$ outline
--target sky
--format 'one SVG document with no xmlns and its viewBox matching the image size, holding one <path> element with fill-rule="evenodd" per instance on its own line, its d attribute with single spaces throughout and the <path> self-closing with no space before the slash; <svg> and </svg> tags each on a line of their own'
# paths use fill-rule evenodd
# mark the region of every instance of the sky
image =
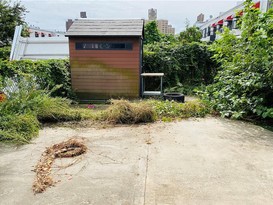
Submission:
<svg viewBox="0 0 273 205">
<path fill-rule="evenodd" d="M 67 19 L 75 19 L 79 17 L 81 11 L 87 11 L 87 18 L 104 19 L 141 18 L 148 19 L 148 9 L 153 8 L 157 9 L 157 15 L 158 19 L 167 19 L 172 26 L 176 29 L 177 34 L 185 29 L 187 18 L 191 26 L 195 23 L 197 16 L 201 13 L 205 14 L 205 21 L 211 14 L 214 18 L 218 16 L 220 12 L 224 12 L 237 5 L 238 1 L 228 0 L 172 0 L 168 1 L 158 0 L 140 0 L 136 1 L 130 0 L 114 0 L 110 1 L 104 0 L 21 0 L 21 4 L 25 6 L 28 12 L 25 17 L 26 22 L 30 25 L 38 26 L 42 29 L 51 30 L 65 31 L 65 23 Z"/>
</svg>

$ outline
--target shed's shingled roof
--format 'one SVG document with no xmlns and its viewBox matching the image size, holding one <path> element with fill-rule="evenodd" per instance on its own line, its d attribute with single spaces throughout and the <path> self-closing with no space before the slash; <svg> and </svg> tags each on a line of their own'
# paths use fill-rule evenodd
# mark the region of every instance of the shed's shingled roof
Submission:
<svg viewBox="0 0 273 205">
<path fill-rule="evenodd" d="M 65 35 L 66 36 L 142 36 L 143 32 L 143 29 L 144 21 L 140 19 L 118 20 L 103 20 L 81 19 L 76 19 L 69 29 Z"/>
</svg>

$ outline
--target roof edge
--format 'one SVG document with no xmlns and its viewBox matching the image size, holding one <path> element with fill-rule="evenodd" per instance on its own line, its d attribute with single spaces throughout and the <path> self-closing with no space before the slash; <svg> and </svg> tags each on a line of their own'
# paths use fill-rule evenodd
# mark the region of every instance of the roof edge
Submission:
<svg viewBox="0 0 273 205">
<path fill-rule="evenodd" d="M 142 34 L 136 35 L 123 35 L 125 34 L 121 35 L 85 35 L 69 34 L 65 34 L 65 37 L 103 37 L 101 36 L 106 37 L 142 37 Z"/>
</svg>

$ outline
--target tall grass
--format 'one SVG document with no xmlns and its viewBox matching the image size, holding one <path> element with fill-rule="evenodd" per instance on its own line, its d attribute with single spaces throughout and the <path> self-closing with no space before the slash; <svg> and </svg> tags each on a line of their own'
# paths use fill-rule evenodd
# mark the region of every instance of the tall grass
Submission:
<svg viewBox="0 0 273 205">
<path fill-rule="evenodd" d="M 0 141 L 8 143 L 24 144 L 30 142 L 30 140 L 38 135 L 39 127 L 39 123 L 36 117 L 30 114 L 21 114 L 17 115 L 11 115 L 1 116 L 0 119 Z"/>
<path fill-rule="evenodd" d="M 24 78 L 6 80 L 0 89 L 4 91 L 8 98 L 4 102 L 0 102 L 0 141 L 2 142 L 22 144 L 29 143 L 32 139 L 38 135 L 40 123 L 49 122 L 77 121 L 87 119 L 91 119 L 103 121 L 116 124 L 132 124 L 153 122 L 158 119 L 165 121 L 169 121 L 173 119 L 193 117 L 202 117 L 211 111 L 203 102 L 199 101 L 188 102 L 184 104 L 170 101 L 149 100 L 134 102 L 130 102 L 126 100 L 112 100 L 110 106 L 104 111 L 93 112 L 89 109 L 73 108 L 70 100 L 58 97 L 54 98 L 50 97 L 50 91 L 39 89 L 32 79 Z"/>
<path fill-rule="evenodd" d="M 71 101 L 67 99 L 57 97 L 55 98 L 50 97 L 50 91 L 44 90 L 40 90 L 31 78 L 21 78 L 19 79 L 8 79 L 4 82 L 4 86 L 0 87 L 4 91 L 8 98 L 3 102 L 0 103 L 0 141 L 5 142 L 17 143 L 20 144 L 27 143 L 34 137 L 38 135 L 39 127 L 39 122 L 75 121 L 91 118 L 93 113 L 71 108 Z"/>
</svg>

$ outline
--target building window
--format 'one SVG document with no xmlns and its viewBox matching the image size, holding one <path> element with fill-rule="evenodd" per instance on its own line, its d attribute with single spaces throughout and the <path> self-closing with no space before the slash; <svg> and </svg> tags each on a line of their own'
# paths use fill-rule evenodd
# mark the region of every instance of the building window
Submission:
<svg viewBox="0 0 273 205">
<path fill-rule="evenodd" d="M 218 30 L 221 34 L 223 31 L 223 25 L 217 25 L 217 32 Z"/>
<path fill-rule="evenodd" d="M 232 24 L 232 29 L 237 29 L 238 28 L 237 23 L 237 18 L 234 18 Z"/>
<path fill-rule="evenodd" d="M 133 44 L 131 43 L 125 42 L 127 43 L 119 43 L 101 42 L 77 42 L 75 45 L 76 50 L 132 50 L 133 48 Z"/>
<path fill-rule="evenodd" d="M 216 27 L 213 27 L 212 34 L 214 37 L 216 35 L 217 29 Z"/>
<path fill-rule="evenodd" d="M 208 27 L 208 31 L 207 35 L 210 36 L 211 34 L 211 27 Z"/>
<path fill-rule="evenodd" d="M 227 21 L 227 28 L 230 30 L 232 30 L 232 21 Z"/>
<path fill-rule="evenodd" d="M 207 35 L 207 29 L 206 27 L 203 31 L 203 37 L 204 39 Z"/>
</svg>

